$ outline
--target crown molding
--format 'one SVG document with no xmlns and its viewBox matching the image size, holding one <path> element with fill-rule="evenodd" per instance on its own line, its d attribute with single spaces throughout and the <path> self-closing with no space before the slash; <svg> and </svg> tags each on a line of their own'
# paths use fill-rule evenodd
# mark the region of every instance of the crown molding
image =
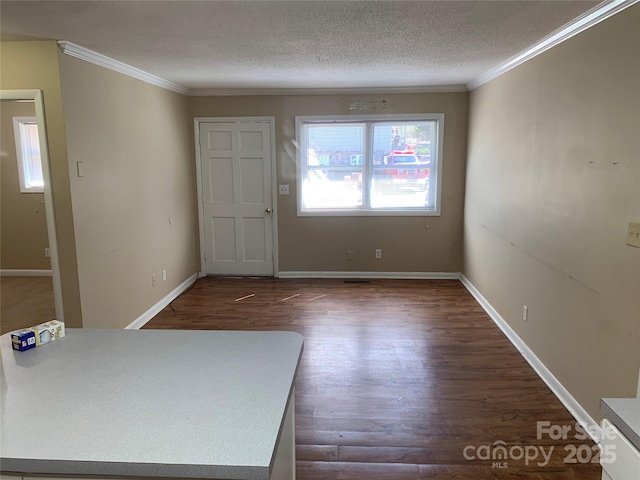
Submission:
<svg viewBox="0 0 640 480">
<path fill-rule="evenodd" d="M 365 95 L 378 94 L 404 94 L 466 92 L 467 88 L 464 84 L 454 85 L 396 87 L 344 88 L 291 88 L 287 89 L 271 88 L 189 88 L 162 78 L 68 41 L 57 41 L 58 46 L 62 53 L 94 64 L 140 80 L 153 85 L 185 95 L 194 96 L 245 96 L 268 95 L 326 95 L 330 94 L 337 95 L 341 94 L 352 95 L 361 94 Z"/>
<path fill-rule="evenodd" d="M 91 50 L 68 41 L 58 41 L 57 44 L 62 53 L 94 64 L 145 82 L 174 92 L 186 95 L 191 91 L 188 88 L 131 66 Z"/>
<path fill-rule="evenodd" d="M 533 45 L 474 79 L 466 84 L 467 89 L 470 91 L 490 81 L 529 60 L 576 35 L 616 14 L 640 1 L 640 0 L 606 0 L 549 35 Z"/>
<path fill-rule="evenodd" d="M 297 95 L 344 95 L 403 94 L 467 92 L 467 86 L 461 85 L 425 86 L 401 87 L 379 87 L 357 88 L 291 88 L 287 89 L 269 88 L 265 89 L 243 88 L 212 88 L 190 89 L 188 95 L 195 96 L 228 96 Z"/>
</svg>

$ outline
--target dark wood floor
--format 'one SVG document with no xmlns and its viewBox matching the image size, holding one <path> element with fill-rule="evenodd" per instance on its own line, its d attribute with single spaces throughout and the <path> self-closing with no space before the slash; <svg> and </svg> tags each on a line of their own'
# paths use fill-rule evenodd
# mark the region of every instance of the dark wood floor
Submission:
<svg viewBox="0 0 640 480">
<path fill-rule="evenodd" d="M 29 327 L 55 319 L 55 310 L 52 277 L 48 276 L 30 276 L 26 277 L 8 276 L 0 276 L 0 334 Z"/>
<path fill-rule="evenodd" d="M 538 439 L 536 421 L 547 421 L 554 425 L 576 425 L 573 418 L 520 355 L 458 280 L 374 280 L 369 284 L 346 283 L 342 280 L 300 280 L 233 278 L 205 278 L 149 322 L 144 328 L 282 330 L 299 331 L 305 338 L 305 348 L 296 385 L 297 480 L 339 480 L 496 479 L 511 478 L 540 480 L 563 479 L 600 480 L 600 469 L 597 463 L 565 463 L 575 445 L 584 452 L 593 447 L 590 441 L 576 440 L 573 429 L 566 440 L 552 441 L 545 435 Z M 499 460 L 490 458 L 499 446 L 506 446 L 507 459 Z M 549 463 L 544 463 L 541 449 L 552 452 Z"/>
</svg>

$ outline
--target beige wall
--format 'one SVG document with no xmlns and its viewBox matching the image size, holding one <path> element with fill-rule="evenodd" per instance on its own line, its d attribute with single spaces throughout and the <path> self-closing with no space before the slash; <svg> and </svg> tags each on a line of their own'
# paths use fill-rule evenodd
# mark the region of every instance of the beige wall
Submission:
<svg viewBox="0 0 640 480">
<path fill-rule="evenodd" d="M 198 270 L 197 241 L 197 217 L 195 199 L 195 171 L 192 157 L 193 137 L 185 97 L 77 59 L 60 55 L 60 67 L 70 172 L 84 327 L 121 328 L 132 322 Z M 77 177 L 76 162 L 82 162 L 84 177 Z M 167 282 L 162 282 L 162 270 L 167 270 Z M 157 279 L 155 288 L 151 281 L 154 275 Z"/>
<path fill-rule="evenodd" d="M 189 98 L 191 117 L 237 116 L 275 116 L 277 173 L 278 183 L 290 185 L 290 195 L 277 197 L 279 250 L 279 271 L 459 272 L 462 265 L 462 225 L 467 126 L 468 93 L 370 95 L 261 96 L 213 97 L 193 97 Z M 298 217 L 296 209 L 296 178 L 295 117 L 305 115 L 348 115 L 350 99 L 386 100 L 387 109 L 371 113 L 445 113 L 443 158 L 442 215 L 438 217 Z M 377 261 L 373 255 L 376 248 L 383 248 L 383 258 Z M 354 261 L 346 261 L 347 250 L 354 251 Z"/>
<path fill-rule="evenodd" d="M 81 327 L 82 325 L 75 243 L 65 136 L 58 62 L 58 49 L 55 41 L 31 41 L 27 42 L 0 42 L 0 88 L 4 90 L 38 89 L 43 91 L 44 103 L 54 202 L 62 294 L 64 310 L 64 319 L 69 327 Z"/>
<path fill-rule="evenodd" d="M 33 103 L 12 101 L 2 101 L 0 108 L 0 156 L 1 160 L 0 185 L 0 231 L 1 235 L 0 256 L 0 269 L 11 269 L 51 270 L 50 260 L 44 256 L 44 250 L 48 245 L 47 227 L 43 193 L 21 193 L 13 121 L 13 117 L 35 117 L 35 107 Z"/>
<path fill-rule="evenodd" d="M 627 222 L 640 220 L 640 43 L 638 38 L 640 4 L 612 17 L 470 93 L 469 145 L 465 215 L 464 273 L 551 371 L 594 418 L 599 418 L 600 397 L 635 397 L 640 361 L 640 249 L 625 245 Z M 522 321 L 522 307 L 529 306 L 528 322 Z"/>
</svg>

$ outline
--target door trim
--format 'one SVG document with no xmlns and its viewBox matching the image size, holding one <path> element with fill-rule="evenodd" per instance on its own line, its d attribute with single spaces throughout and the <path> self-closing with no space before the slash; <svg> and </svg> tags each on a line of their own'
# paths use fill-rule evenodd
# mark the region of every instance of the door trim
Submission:
<svg viewBox="0 0 640 480">
<path fill-rule="evenodd" d="M 37 120 L 44 185 L 45 212 L 49 245 L 55 313 L 57 320 L 64 321 L 64 313 L 58 245 L 52 181 L 46 124 L 43 94 L 42 90 L 0 90 L 0 100 L 33 100 L 35 108 L 35 115 Z"/>
<path fill-rule="evenodd" d="M 278 278 L 279 272 L 278 249 L 278 240 L 277 173 L 275 147 L 275 116 L 250 116 L 246 117 L 194 117 L 195 156 L 196 162 L 196 184 L 198 212 L 200 267 L 199 278 L 206 276 L 205 260 L 204 255 L 205 248 L 204 231 L 204 220 L 202 196 L 202 162 L 200 154 L 200 123 L 235 123 L 242 122 L 246 123 L 265 122 L 269 123 L 269 129 L 271 137 L 271 160 L 272 215 L 273 222 L 272 237 L 273 276 Z"/>
</svg>

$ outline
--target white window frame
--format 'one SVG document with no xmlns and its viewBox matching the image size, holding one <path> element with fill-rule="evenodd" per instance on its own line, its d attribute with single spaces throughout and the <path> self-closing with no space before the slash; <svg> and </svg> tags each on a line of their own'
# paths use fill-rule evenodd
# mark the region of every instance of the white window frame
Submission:
<svg viewBox="0 0 640 480">
<path fill-rule="evenodd" d="M 295 116 L 297 149 L 296 158 L 298 169 L 296 177 L 297 185 L 297 216 L 441 216 L 441 194 L 444 130 L 444 113 L 426 113 L 424 114 L 399 114 L 365 115 L 304 116 Z M 365 206 L 357 208 L 331 209 L 305 209 L 303 203 L 303 181 L 306 177 L 306 163 L 302 154 L 308 150 L 303 133 L 304 124 L 321 123 L 356 123 L 379 122 L 395 122 L 423 121 L 436 121 L 436 145 L 432 150 L 430 170 L 431 179 L 436 179 L 429 185 L 436 190 L 433 196 L 435 200 L 435 208 L 430 210 L 418 208 L 390 209 L 392 208 L 376 209 Z M 365 161 L 363 167 L 364 175 L 370 176 L 372 171 L 372 158 L 373 140 L 372 136 L 365 132 Z M 363 185 L 363 194 L 369 183 L 370 177 Z"/>
<path fill-rule="evenodd" d="M 28 168 L 26 164 L 31 162 L 31 161 L 26 150 L 23 135 L 23 125 L 32 124 L 37 125 L 37 117 L 13 117 L 13 124 L 19 177 L 20 191 L 22 193 L 44 193 L 44 181 L 42 185 L 32 186 L 30 180 L 30 176 L 27 170 Z M 40 157 L 40 164 L 42 169 L 42 157 Z"/>
</svg>

